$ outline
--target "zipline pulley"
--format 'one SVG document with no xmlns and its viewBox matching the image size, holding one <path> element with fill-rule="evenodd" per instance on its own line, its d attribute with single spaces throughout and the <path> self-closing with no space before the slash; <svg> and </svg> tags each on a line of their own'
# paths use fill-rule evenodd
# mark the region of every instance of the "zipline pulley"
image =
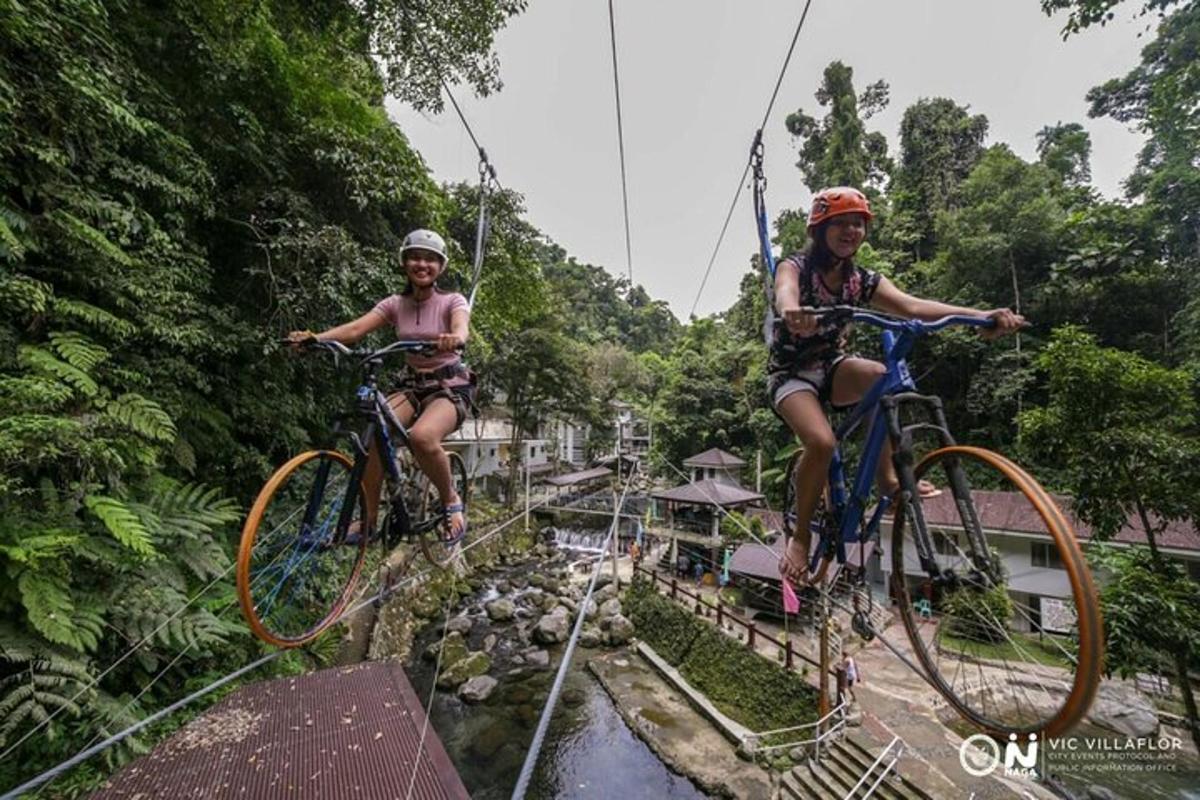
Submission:
<svg viewBox="0 0 1200 800">
<path fill-rule="evenodd" d="M 489 193 L 498 186 L 495 169 L 488 160 L 485 150 L 480 146 L 478 150 L 480 158 L 478 168 L 479 180 L 479 208 L 475 244 L 473 269 L 468 304 L 473 309 L 479 285 L 485 251 L 485 245 L 490 229 L 490 218 L 488 208 Z"/>
</svg>

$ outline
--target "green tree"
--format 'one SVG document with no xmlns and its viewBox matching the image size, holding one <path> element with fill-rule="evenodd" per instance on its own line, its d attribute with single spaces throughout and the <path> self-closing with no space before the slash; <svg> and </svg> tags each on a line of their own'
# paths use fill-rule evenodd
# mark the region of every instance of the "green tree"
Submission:
<svg viewBox="0 0 1200 800">
<path fill-rule="evenodd" d="M 1099 595 L 1105 625 L 1107 669 L 1129 679 L 1141 672 L 1174 672 L 1179 686 L 1193 741 L 1200 747 L 1200 730 L 1195 695 L 1188 676 L 1200 667 L 1200 584 L 1190 578 L 1179 563 L 1154 558 L 1148 548 L 1136 547 L 1125 549 L 1102 547 L 1089 552 L 1092 563 L 1105 576 Z"/>
<path fill-rule="evenodd" d="M 1073 186 L 1087 185 L 1091 179 L 1090 157 L 1091 153 L 1091 143 L 1090 136 L 1080 123 L 1060 123 L 1053 126 L 1045 126 L 1037 135 L 1037 148 L 1040 162 L 1058 174 L 1065 184 Z"/>
<path fill-rule="evenodd" d="M 1093 336 L 1070 326 L 1059 328 L 1038 358 L 1038 366 L 1049 376 L 1046 404 L 1024 413 L 1025 445 L 1033 458 L 1062 467 L 1052 472 L 1060 486 L 1072 494 L 1074 511 L 1091 527 L 1095 542 L 1108 542 L 1129 523 L 1146 537 L 1145 551 L 1100 557 L 1098 564 L 1112 569 L 1111 580 L 1102 591 L 1111 667 L 1125 675 L 1156 660 L 1171 664 L 1183 692 L 1193 738 L 1200 742 L 1200 725 L 1187 671 L 1196 666 L 1197 638 L 1193 625 L 1198 608 L 1196 587 L 1160 548 L 1160 540 L 1170 520 L 1200 520 L 1200 500 L 1193 480 L 1200 466 L 1200 441 L 1197 437 L 1196 404 L 1191 391 L 1194 376 L 1185 371 L 1168 369 L 1133 354 L 1098 346 Z"/>
<path fill-rule="evenodd" d="M 823 83 L 815 95 L 819 105 L 829 111 L 820 121 L 798 109 L 786 118 L 785 125 L 793 137 L 800 140 L 798 166 L 809 189 L 814 192 L 826 187 L 841 185 L 881 188 L 892 169 L 892 163 L 887 154 L 887 141 L 881 132 L 866 132 L 864 121 L 887 106 L 888 100 L 888 85 L 882 80 L 868 86 L 861 96 L 856 95 L 853 83 L 853 69 L 836 60 L 825 68 Z"/>
<path fill-rule="evenodd" d="M 1200 506 L 1193 479 L 1200 464 L 1200 442 L 1196 437 L 1196 404 L 1191 391 L 1193 376 L 1185 371 L 1165 368 L 1132 353 L 1097 346 L 1093 335 L 1066 325 L 1056 331 L 1035 362 L 1048 378 L 1046 403 L 1023 414 L 1027 450 L 1042 463 L 1064 465 L 1056 474 L 1059 483 L 1073 494 L 1075 511 L 1091 526 L 1099 540 L 1109 540 L 1131 519 L 1136 520 L 1155 559 L 1161 558 L 1157 540 L 1170 520 L 1198 518 Z"/>
<path fill-rule="evenodd" d="M 988 130 L 988 121 L 984 115 L 970 115 L 967 108 L 945 98 L 921 99 L 904 111 L 900 132 L 900 155 L 889 196 L 893 211 L 887 242 L 889 247 L 910 254 L 916 261 L 933 256 L 937 246 L 935 227 L 938 213 L 957 207 L 957 191 L 984 153 L 983 142 Z"/>
</svg>

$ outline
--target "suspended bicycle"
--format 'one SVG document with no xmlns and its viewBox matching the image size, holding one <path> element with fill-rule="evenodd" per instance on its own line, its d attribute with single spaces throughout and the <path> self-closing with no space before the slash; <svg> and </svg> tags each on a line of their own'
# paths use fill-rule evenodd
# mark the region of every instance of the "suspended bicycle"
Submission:
<svg viewBox="0 0 1200 800">
<path fill-rule="evenodd" d="M 353 450 L 353 458 L 334 450 L 312 450 L 296 456 L 279 468 L 263 486 L 246 520 L 240 543 L 236 572 L 239 602 L 251 630 L 262 640 L 279 647 L 295 647 L 310 641 L 337 620 L 353 596 L 371 542 L 378 540 L 386 554 L 403 541 L 416 539 L 426 558 L 437 567 L 448 568 L 459 553 L 459 543 L 446 539 L 447 522 L 436 488 L 407 456 L 408 433 L 378 387 L 378 373 L 386 357 L 399 353 L 431 353 L 434 346 L 428 341 L 398 341 L 378 350 L 352 350 L 335 341 L 314 341 L 304 346 L 334 354 L 335 360 L 345 356 L 361 358 L 363 380 L 356 392 L 357 414 L 365 419 L 361 432 L 346 433 Z M 370 446 L 376 447 L 384 467 L 384 486 L 378 510 L 369 508 L 363 481 Z M 465 463 L 457 453 L 449 452 L 451 477 L 466 514 L 468 481 Z"/>
<path fill-rule="evenodd" d="M 919 667 L 891 648 L 927 679 L 963 717 L 994 735 L 1056 735 L 1070 729 L 1087 711 L 1097 690 L 1103 652 L 1102 622 L 1093 581 L 1066 517 L 1036 480 L 1008 459 L 986 449 L 958 445 L 950 433 L 940 398 L 918 393 L 905 360 L 919 338 L 953 325 L 987 327 L 991 320 L 953 315 L 931 322 L 898 319 L 845 305 L 803 310 L 822 317 L 864 322 L 881 328 L 886 372 L 836 428 L 837 447 L 828 473 L 828 484 L 813 519 L 809 569 L 815 583 L 825 580 L 831 564 L 845 565 L 847 544 L 879 541 L 881 525 L 891 520 L 891 591 Z M 1037 546 L 1044 564 L 1063 569 L 1069 586 L 1076 633 L 1074 646 L 1041 635 L 1041 608 L 1032 606 L 1032 597 L 1046 591 L 1037 574 L 996 547 L 1000 533 L 1015 533 Z M 871 490 L 886 436 L 890 438 L 901 487 L 894 498 L 881 498 L 868 517 Z M 852 628 L 867 640 L 875 636 L 864 569 L 854 575 Z M 865 421 L 868 426 L 863 453 L 848 490 L 841 444 Z M 795 472 L 799 456 L 794 456 L 788 467 L 784 522 L 785 543 L 795 532 Z M 936 447 L 918 458 L 917 438 L 931 436 Z M 941 491 L 921 493 L 921 481 L 931 481 Z M 927 588 L 932 597 L 913 597 L 914 585 Z"/>
</svg>

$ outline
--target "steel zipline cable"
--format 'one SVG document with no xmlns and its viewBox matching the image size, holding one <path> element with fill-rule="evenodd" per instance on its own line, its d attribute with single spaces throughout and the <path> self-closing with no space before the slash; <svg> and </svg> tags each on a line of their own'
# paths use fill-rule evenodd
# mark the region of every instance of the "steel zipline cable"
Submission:
<svg viewBox="0 0 1200 800">
<path fill-rule="evenodd" d="M 609 20 L 613 79 L 616 114 L 623 205 L 625 238 L 628 276 L 631 291 L 633 287 L 633 276 L 631 250 L 631 239 L 629 215 L 629 207 L 625 153 L 617 53 L 614 8 L 613 0 L 608 0 L 608 12 Z"/>
<path fill-rule="evenodd" d="M 716 259 L 738 201 L 743 190 L 751 167 L 748 161 L 740 177 L 730 206 L 705 271 L 690 312 L 690 316 L 694 316 L 698 304 Z M 770 98 L 758 129 L 759 133 L 764 130 L 768 122 L 795 49 L 798 39 L 807 17 L 812 0 L 807 0 L 795 30 Z"/>
<path fill-rule="evenodd" d="M 0 800 L 13 800 L 48 783 L 74 767 L 214 691 L 247 674 L 278 659 L 291 651 L 280 649 L 272 652 L 219 678 L 181 699 L 96 744 L 86 747 L 74 756 L 1 795 Z M 367 606 L 383 601 L 402 589 L 420 580 L 434 570 L 428 568 L 392 586 L 384 585 L 377 592 L 346 611 L 332 625 L 341 624 Z M 460 550 L 460 556 L 498 535 L 526 515 L 523 510 Z M 545 500 L 530 508 L 539 508 L 549 501 Z M 155 679 L 162 677 L 164 670 Z M 144 687 L 142 694 L 150 687 Z"/>
<path fill-rule="evenodd" d="M 585 611 L 591 599 L 600 573 L 605 563 L 604 553 L 608 551 L 612 539 L 619 527 L 620 515 L 630 488 L 639 471 L 637 467 L 630 471 L 619 500 L 615 505 L 613 520 L 592 573 L 586 593 L 579 602 L 575 624 L 563 655 L 554 681 L 541 714 L 539 722 L 512 795 L 512 800 L 523 800 L 533 774 L 561 689 L 586 617 Z"/>
</svg>

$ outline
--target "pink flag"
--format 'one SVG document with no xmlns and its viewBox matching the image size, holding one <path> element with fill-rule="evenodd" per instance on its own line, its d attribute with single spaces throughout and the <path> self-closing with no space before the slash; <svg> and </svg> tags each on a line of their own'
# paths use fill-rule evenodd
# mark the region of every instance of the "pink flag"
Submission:
<svg viewBox="0 0 1200 800">
<path fill-rule="evenodd" d="M 781 576 L 783 602 L 785 613 L 792 614 L 798 613 L 800 608 L 800 602 L 789 580 L 785 577 Z"/>
</svg>

